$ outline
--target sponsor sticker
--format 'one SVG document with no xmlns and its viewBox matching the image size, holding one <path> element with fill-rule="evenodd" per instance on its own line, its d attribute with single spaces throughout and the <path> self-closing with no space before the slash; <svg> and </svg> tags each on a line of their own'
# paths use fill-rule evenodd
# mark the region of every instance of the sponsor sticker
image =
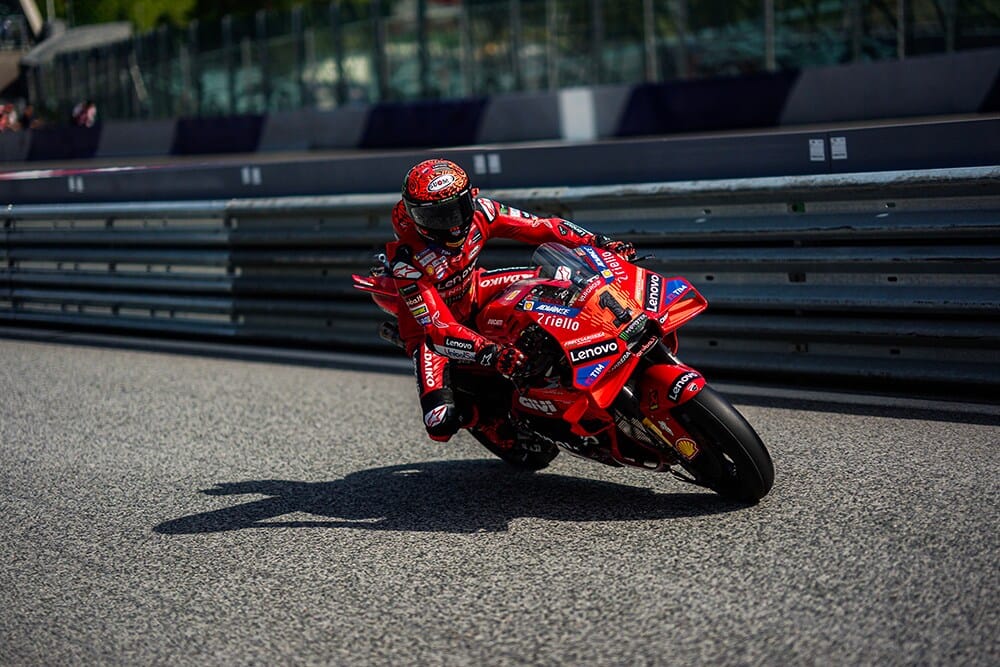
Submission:
<svg viewBox="0 0 1000 667">
<path fill-rule="evenodd" d="M 627 342 L 644 330 L 644 328 L 648 320 L 648 317 L 644 315 L 640 315 L 619 334 L 619 338 L 624 341 Z"/>
<path fill-rule="evenodd" d="M 471 264 L 461 271 L 438 283 L 434 286 L 440 291 L 449 289 L 464 282 L 472 273 L 475 269 L 475 264 Z"/>
<path fill-rule="evenodd" d="M 568 347 L 585 344 L 606 336 L 603 332 L 596 332 L 568 341 L 564 344 Z"/>
<path fill-rule="evenodd" d="M 474 343 L 470 340 L 447 336 L 444 342 L 445 346 L 450 348 L 470 351 L 474 349 Z"/>
<path fill-rule="evenodd" d="M 675 450 L 683 457 L 688 460 L 690 460 L 699 452 L 697 444 L 694 440 L 684 437 L 680 437 L 674 444 Z"/>
<path fill-rule="evenodd" d="M 693 381 L 701 377 L 697 372 L 687 372 L 675 381 L 668 393 L 668 397 L 672 402 L 677 402 L 685 388 Z"/>
<path fill-rule="evenodd" d="M 414 307 L 410 309 L 414 317 L 419 317 L 426 314 L 428 312 L 428 308 L 425 304 Z"/>
<path fill-rule="evenodd" d="M 494 277 L 482 278 L 479 282 L 480 287 L 485 288 L 490 287 L 494 287 L 515 282 L 527 276 L 523 273 L 506 273 Z"/>
<path fill-rule="evenodd" d="M 675 300 L 689 289 L 689 285 L 684 281 L 679 279 L 675 279 L 668 282 L 666 289 L 665 303 L 669 304 Z"/>
<path fill-rule="evenodd" d="M 594 266 L 604 279 L 605 283 L 612 283 L 615 276 L 592 246 L 581 246 L 581 248 L 585 254 L 591 261 Z"/>
<path fill-rule="evenodd" d="M 422 365 L 422 374 L 424 385 L 424 389 L 430 389 L 438 387 L 436 380 L 435 369 L 435 355 L 429 350 L 425 349 L 421 357 Z"/>
<path fill-rule="evenodd" d="M 441 405 L 426 413 L 424 417 L 424 422 L 427 427 L 430 428 L 440 425 L 444 421 L 448 407 L 447 405 Z"/>
<path fill-rule="evenodd" d="M 663 288 L 662 284 L 663 280 L 661 276 L 655 273 L 648 273 L 645 280 L 644 296 L 643 297 L 644 308 L 648 311 L 654 312 L 659 312 L 662 302 Z"/>
<path fill-rule="evenodd" d="M 586 230 L 572 222 L 568 220 L 561 220 L 561 224 L 578 235 L 583 237 L 590 236 L 590 232 Z"/>
<path fill-rule="evenodd" d="M 609 370 L 609 372 L 613 372 L 617 370 L 623 366 L 632 358 L 633 354 L 627 350 L 626 350 L 618 360 L 613 364 Z"/>
<path fill-rule="evenodd" d="M 616 339 L 608 339 L 582 347 L 572 349 L 569 351 L 571 364 L 578 365 L 590 361 L 617 354 L 621 347 Z"/>
<path fill-rule="evenodd" d="M 484 198 L 478 198 L 478 202 L 481 210 L 487 219 L 488 222 L 492 222 L 495 218 L 497 214 L 496 204 L 492 200 Z"/>
<path fill-rule="evenodd" d="M 548 400 L 543 400 L 535 399 L 525 396 L 518 396 L 518 403 L 523 407 L 545 414 L 553 414 L 558 410 L 555 404 Z"/>
<path fill-rule="evenodd" d="M 580 313 L 580 309 L 543 302 L 536 301 L 532 299 L 528 299 L 523 302 L 522 307 L 523 311 L 544 313 L 558 315 L 563 317 L 574 318 Z"/>
<path fill-rule="evenodd" d="M 606 262 L 606 263 L 613 273 L 614 276 L 620 279 L 625 279 L 628 275 L 624 268 L 620 262 L 617 255 L 608 251 L 602 251 L 602 255 Z"/>
<path fill-rule="evenodd" d="M 455 176 L 452 174 L 443 174 L 430 181 L 427 187 L 427 192 L 438 192 L 447 188 L 455 183 Z"/>
<path fill-rule="evenodd" d="M 398 262 L 393 265 L 393 276 L 397 278 L 411 280 L 417 280 L 421 278 L 423 274 L 419 270 L 412 266 L 403 262 Z"/>
<path fill-rule="evenodd" d="M 537 320 L 543 326 L 556 328 L 571 331 L 578 331 L 580 328 L 580 322 L 574 319 L 555 315 L 544 315 Z"/>
<path fill-rule="evenodd" d="M 577 384 L 587 387 L 591 386 L 596 382 L 607 367 L 606 363 L 601 362 L 596 364 L 588 365 L 577 369 L 575 377 Z"/>
</svg>

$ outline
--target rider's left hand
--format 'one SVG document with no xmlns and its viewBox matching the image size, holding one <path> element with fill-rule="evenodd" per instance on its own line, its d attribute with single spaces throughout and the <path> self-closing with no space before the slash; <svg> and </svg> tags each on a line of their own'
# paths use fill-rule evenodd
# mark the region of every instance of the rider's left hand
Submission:
<svg viewBox="0 0 1000 667">
<path fill-rule="evenodd" d="M 596 235 L 593 244 L 600 248 L 614 253 L 629 261 L 635 260 L 636 252 L 635 248 L 632 242 L 616 240 L 604 235 Z"/>
</svg>

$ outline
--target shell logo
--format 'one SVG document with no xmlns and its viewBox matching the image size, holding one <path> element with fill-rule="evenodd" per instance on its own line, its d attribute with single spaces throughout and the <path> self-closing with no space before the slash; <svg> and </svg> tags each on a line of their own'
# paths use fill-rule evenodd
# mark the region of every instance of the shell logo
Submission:
<svg viewBox="0 0 1000 667">
<path fill-rule="evenodd" d="M 691 460 L 698 452 L 698 446 L 691 438 L 681 437 L 674 444 L 675 450 L 683 457 L 688 460 Z"/>
</svg>

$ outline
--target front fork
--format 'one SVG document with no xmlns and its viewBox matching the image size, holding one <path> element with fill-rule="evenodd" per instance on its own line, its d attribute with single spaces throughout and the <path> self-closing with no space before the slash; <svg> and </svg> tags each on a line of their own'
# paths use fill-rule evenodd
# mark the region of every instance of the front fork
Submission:
<svg viewBox="0 0 1000 667">
<path fill-rule="evenodd" d="M 633 429 L 641 428 L 649 441 L 659 449 L 685 460 L 692 460 L 700 452 L 697 442 L 676 418 L 673 413 L 674 409 L 695 397 L 705 387 L 705 380 L 698 371 L 681 363 L 666 346 L 661 346 L 651 365 L 639 367 L 636 377 L 625 386 L 615 404 L 616 409 Z"/>
</svg>

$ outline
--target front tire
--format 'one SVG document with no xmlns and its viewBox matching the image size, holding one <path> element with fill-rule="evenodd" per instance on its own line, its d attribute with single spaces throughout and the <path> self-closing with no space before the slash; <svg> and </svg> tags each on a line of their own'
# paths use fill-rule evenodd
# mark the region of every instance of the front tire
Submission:
<svg viewBox="0 0 1000 667">
<path fill-rule="evenodd" d="M 682 461 L 682 465 L 698 482 L 728 499 L 754 504 L 766 495 L 773 486 L 774 476 L 773 462 L 763 442 L 749 423 L 725 398 L 706 385 L 695 397 L 673 410 L 674 414 L 699 445 L 699 453 L 690 461 Z"/>
</svg>

